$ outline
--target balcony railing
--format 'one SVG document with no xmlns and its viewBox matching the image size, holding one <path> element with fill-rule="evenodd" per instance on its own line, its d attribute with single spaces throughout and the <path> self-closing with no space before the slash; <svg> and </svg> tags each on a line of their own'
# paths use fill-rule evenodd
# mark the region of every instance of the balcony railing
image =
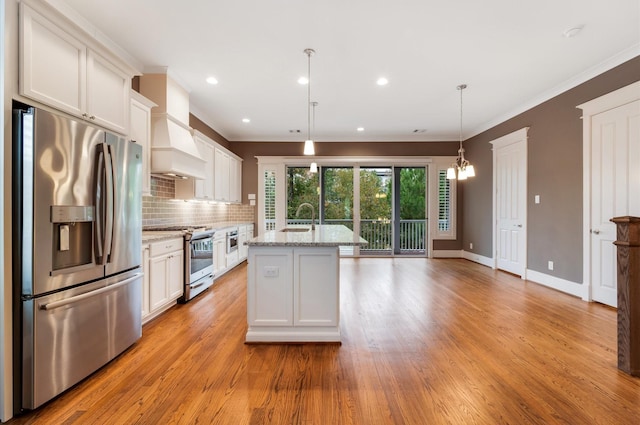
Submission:
<svg viewBox="0 0 640 425">
<path fill-rule="evenodd" d="M 361 252 L 370 254 L 374 253 L 389 254 L 393 251 L 393 227 L 391 221 L 387 220 L 360 220 L 360 235 L 369 242 L 368 244 L 360 248 Z M 426 251 L 426 220 L 400 220 L 400 234 L 400 253 L 411 254 L 424 254 Z M 340 220 L 324 220 L 324 224 L 344 225 L 353 231 L 353 220 L 348 219 Z M 287 225 L 311 225 L 311 219 L 296 219 L 287 219 Z M 341 249 L 341 254 L 348 254 Z"/>
</svg>

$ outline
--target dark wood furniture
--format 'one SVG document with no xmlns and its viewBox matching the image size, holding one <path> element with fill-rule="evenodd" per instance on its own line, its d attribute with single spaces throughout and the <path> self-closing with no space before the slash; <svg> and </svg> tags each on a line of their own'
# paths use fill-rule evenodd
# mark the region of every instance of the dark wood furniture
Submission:
<svg viewBox="0 0 640 425">
<path fill-rule="evenodd" d="M 617 248 L 617 311 L 618 356 L 618 369 L 635 376 L 640 376 L 640 217 L 623 216 L 610 219 L 617 225 L 617 232 L 615 244 Z"/>
</svg>

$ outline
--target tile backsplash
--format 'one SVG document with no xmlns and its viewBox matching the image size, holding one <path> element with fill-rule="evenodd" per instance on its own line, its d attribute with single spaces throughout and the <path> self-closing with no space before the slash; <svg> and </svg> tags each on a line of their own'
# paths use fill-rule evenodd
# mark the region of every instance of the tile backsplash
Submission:
<svg viewBox="0 0 640 425">
<path fill-rule="evenodd" d="M 188 224 L 206 224 L 220 222 L 246 222 L 255 223 L 255 207 L 242 204 L 229 204 L 201 201 L 187 201 L 174 199 L 175 193 L 175 182 L 172 180 L 151 176 L 151 196 L 143 196 L 142 205 L 143 227 L 168 226 Z"/>
</svg>

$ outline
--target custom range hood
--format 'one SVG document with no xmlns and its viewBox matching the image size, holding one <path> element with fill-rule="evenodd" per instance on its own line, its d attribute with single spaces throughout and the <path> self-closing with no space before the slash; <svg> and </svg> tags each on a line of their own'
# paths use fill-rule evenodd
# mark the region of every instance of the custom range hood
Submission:
<svg viewBox="0 0 640 425">
<path fill-rule="evenodd" d="M 154 73 L 146 74 L 140 77 L 140 93 L 154 102 L 159 106 L 152 108 L 151 121 L 151 173 L 164 177 L 178 179 L 186 178 L 205 179 L 205 162 L 202 158 L 193 138 L 192 131 L 188 124 L 189 120 L 189 99 L 188 92 L 169 76 L 165 73 Z"/>
</svg>

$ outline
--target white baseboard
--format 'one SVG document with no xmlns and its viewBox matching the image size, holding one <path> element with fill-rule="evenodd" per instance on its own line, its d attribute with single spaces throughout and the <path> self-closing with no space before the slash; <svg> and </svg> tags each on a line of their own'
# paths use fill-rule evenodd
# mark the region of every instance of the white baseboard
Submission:
<svg viewBox="0 0 640 425">
<path fill-rule="evenodd" d="M 526 274 L 527 280 L 546 286 L 571 295 L 581 298 L 584 296 L 584 289 L 582 284 L 559 278 L 535 271 L 527 269 Z"/>
<path fill-rule="evenodd" d="M 433 250 L 432 253 L 432 258 L 463 258 L 462 255 L 462 250 Z"/>
<path fill-rule="evenodd" d="M 585 296 L 585 289 L 583 284 L 570 281 L 528 269 L 526 271 L 526 280 L 578 297 L 586 301 L 590 301 Z M 486 266 L 491 268 L 495 268 L 495 263 L 494 259 L 470 252 L 462 250 L 434 250 L 432 253 L 432 258 L 463 258 Z"/>
<path fill-rule="evenodd" d="M 495 268 L 495 262 L 493 258 L 487 257 L 471 252 L 466 251 L 462 251 L 462 258 L 481 264 L 491 268 Z"/>
</svg>

